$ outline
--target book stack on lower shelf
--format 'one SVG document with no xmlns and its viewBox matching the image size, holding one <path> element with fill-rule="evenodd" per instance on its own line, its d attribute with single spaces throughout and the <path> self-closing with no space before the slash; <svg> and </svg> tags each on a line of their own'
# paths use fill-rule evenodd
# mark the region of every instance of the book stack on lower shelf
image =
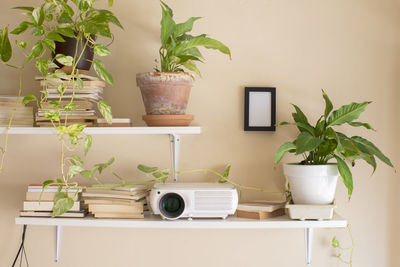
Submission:
<svg viewBox="0 0 400 267">
<path fill-rule="evenodd" d="M 40 84 L 44 89 L 46 95 L 46 101 L 38 111 L 36 114 L 36 125 L 40 127 L 53 127 L 49 117 L 51 114 L 52 110 L 59 110 L 61 118 L 61 122 L 64 123 L 67 117 L 67 125 L 76 123 L 83 124 L 87 126 L 97 126 L 97 118 L 96 103 L 102 99 L 103 90 L 106 84 L 102 81 L 99 78 L 87 75 L 80 75 L 80 80 L 75 80 L 75 87 L 73 87 L 73 82 L 61 79 L 42 80 L 39 76 Z M 70 102 L 73 97 L 74 106 L 70 107 Z M 78 84 L 81 84 L 82 88 L 78 88 Z M 61 105 L 57 104 L 61 98 Z"/>
<path fill-rule="evenodd" d="M 144 218 L 143 212 L 147 209 L 146 197 L 148 196 L 150 188 L 146 185 L 140 185 L 136 186 L 116 188 L 87 189 L 81 194 L 84 202 L 88 207 L 89 212 L 96 218 L 130 218 L 128 219 Z"/>
<path fill-rule="evenodd" d="M 27 106 L 22 103 L 22 97 L 18 98 L 17 96 L 0 96 L 0 127 L 7 127 L 9 123 L 11 117 L 14 112 L 12 123 L 12 127 L 30 127 L 34 125 L 33 107 Z"/>
<path fill-rule="evenodd" d="M 285 215 L 285 202 L 275 202 L 257 201 L 252 202 L 239 203 L 236 211 L 236 216 L 238 217 L 252 219 L 256 219 L 261 220 L 270 218 Z"/>
<path fill-rule="evenodd" d="M 52 212 L 54 203 L 54 199 L 58 193 L 58 186 L 49 186 L 43 190 L 42 185 L 40 184 L 32 184 L 28 186 L 25 200 L 23 204 L 23 210 L 19 212 L 21 217 L 52 217 Z M 74 201 L 73 207 L 67 212 L 58 217 L 74 217 L 78 218 L 85 217 L 86 211 L 80 201 L 80 195 L 78 189 L 69 189 L 68 194 Z M 66 190 L 62 188 L 61 192 L 66 192 Z"/>
</svg>

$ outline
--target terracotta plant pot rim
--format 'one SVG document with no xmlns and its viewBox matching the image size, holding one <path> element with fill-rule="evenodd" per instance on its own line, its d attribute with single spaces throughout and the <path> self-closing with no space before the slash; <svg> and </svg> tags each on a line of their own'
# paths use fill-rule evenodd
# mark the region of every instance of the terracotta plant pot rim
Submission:
<svg viewBox="0 0 400 267">
<path fill-rule="evenodd" d="M 191 73 L 185 72 L 145 72 L 136 74 L 137 81 L 146 77 L 147 81 L 153 81 L 151 80 L 158 81 L 186 81 L 190 83 L 190 86 L 192 86 L 194 81 L 194 77 Z"/>
</svg>

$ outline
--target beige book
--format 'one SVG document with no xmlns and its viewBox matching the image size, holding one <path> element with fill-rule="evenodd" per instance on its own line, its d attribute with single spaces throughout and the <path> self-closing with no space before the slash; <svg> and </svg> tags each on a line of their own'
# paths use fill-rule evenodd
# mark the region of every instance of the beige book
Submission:
<svg viewBox="0 0 400 267">
<path fill-rule="evenodd" d="M 23 206 L 23 210 L 26 211 L 52 211 L 54 203 L 52 202 L 54 201 L 24 201 Z M 80 202 L 76 201 L 73 206 L 70 210 L 71 211 L 79 211 L 80 209 Z"/>
<path fill-rule="evenodd" d="M 284 202 L 261 201 L 250 201 L 252 202 L 239 203 L 237 209 L 238 210 L 252 212 L 272 212 L 278 209 L 284 208 L 286 203 Z"/>
<path fill-rule="evenodd" d="M 97 121 L 97 116 L 95 115 L 91 115 L 87 116 L 68 116 L 68 121 L 79 120 L 92 120 Z M 45 117 L 42 117 L 36 116 L 36 118 L 35 118 L 37 122 L 44 121 L 49 121 L 49 119 Z M 60 119 L 63 120 L 65 119 L 65 116 L 60 116 Z"/>
<path fill-rule="evenodd" d="M 52 212 L 48 211 L 21 211 L 20 214 L 21 217 L 52 217 Z M 76 212 L 68 212 L 56 217 L 64 217 L 81 218 L 85 217 L 86 213 L 85 211 L 80 211 Z"/>
<path fill-rule="evenodd" d="M 27 192 L 26 195 L 26 200 L 29 201 L 53 201 L 58 192 Z M 74 199 L 74 201 L 77 201 L 79 197 L 79 194 L 75 194 L 74 192 L 70 192 L 68 193 L 69 197 Z"/>
<path fill-rule="evenodd" d="M 141 213 L 95 213 L 94 216 L 96 218 L 107 218 L 112 219 L 110 218 L 118 219 L 116 218 L 125 219 L 140 219 L 144 218 L 144 215 Z"/>
<path fill-rule="evenodd" d="M 64 87 L 69 88 L 72 86 L 72 82 L 68 81 L 62 81 L 64 82 L 58 81 L 57 82 L 50 80 L 46 80 L 48 81 L 41 81 L 40 84 L 42 86 L 48 86 L 52 85 L 57 86 L 62 83 L 63 83 Z M 94 80 L 90 81 L 83 81 L 83 87 L 105 87 L 106 85 L 107 84 L 103 81 L 99 80 Z"/>
<path fill-rule="evenodd" d="M 132 191 L 113 189 L 89 189 L 91 188 L 88 189 L 87 188 L 85 192 L 92 193 L 109 194 L 125 195 L 129 195 L 132 196 L 136 195 L 140 193 L 146 192 L 148 190 L 143 189 L 140 191 Z"/>
<path fill-rule="evenodd" d="M 130 206 L 128 205 L 108 204 L 90 204 L 89 207 L 89 212 L 96 213 L 114 213 L 142 213 L 143 211 L 143 205 L 139 206 L 135 205 Z"/>
<path fill-rule="evenodd" d="M 272 212 L 252 212 L 237 210 L 236 212 L 236 216 L 241 218 L 256 219 L 261 220 L 270 218 L 284 215 L 285 214 L 285 210 L 283 207 Z"/>
<path fill-rule="evenodd" d="M 74 101 L 75 106 L 76 110 L 87 110 L 94 109 L 94 103 L 89 101 Z M 54 109 L 54 108 L 49 102 L 45 102 L 41 104 L 43 109 Z M 63 106 L 70 103 L 69 101 L 61 101 L 61 106 Z"/>
<path fill-rule="evenodd" d="M 111 199 L 86 199 L 85 198 L 84 203 L 88 205 L 93 204 L 115 204 L 120 205 L 143 206 L 143 202 L 139 202 L 134 200 L 116 199 L 115 199 L 109 198 Z"/>
<path fill-rule="evenodd" d="M 114 194 L 103 193 L 99 193 L 83 192 L 82 195 L 82 197 L 87 198 L 85 197 L 100 198 L 111 198 L 122 199 L 139 200 L 145 197 L 149 194 L 147 192 L 135 195 Z"/>
<path fill-rule="evenodd" d="M 73 124 L 82 124 L 86 126 L 91 127 L 95 126 L 97 125 L 93 122 L 81 121 L 74 121 L 72 122 L 68 120 L 67 122 L 67 126 L 69 126 Z M 53 124 L 50 122 L 38 122 L 35 124 L 39 127 L 53 127 Z M 63 121 L 62 123 L 63 127 L 65 123 Z M 55 123 L 56 126 L 58 126 L 58 123 Z"/>
</svg>

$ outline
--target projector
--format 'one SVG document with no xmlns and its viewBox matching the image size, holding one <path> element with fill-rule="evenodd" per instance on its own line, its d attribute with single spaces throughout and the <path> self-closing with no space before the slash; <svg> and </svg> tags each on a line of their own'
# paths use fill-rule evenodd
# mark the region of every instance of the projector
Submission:
<svg viewBox="0 0 400 267">
<path fill-rule="evenodd" d="M 235 213 L 238 203 L 238 194 L 236 189 L 232 184 L 210 183 L 156 183 L 153 187 L 150 193 L 150 206 L 155 215 L 161 215 L 162 219 L 174 220 L 180 218 L 224 218 Z"/>
</svg>

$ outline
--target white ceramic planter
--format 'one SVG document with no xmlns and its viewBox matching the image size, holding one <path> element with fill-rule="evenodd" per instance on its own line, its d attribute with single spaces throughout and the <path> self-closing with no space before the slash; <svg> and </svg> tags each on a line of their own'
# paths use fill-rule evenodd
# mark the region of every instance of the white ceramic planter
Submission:
<svg viewBox="0 0 400 267">
<path fill-rule="evenodd" d="M 283 164 L 284 173 L 288 179 L 293 201 L 296 204 L 321 204 L 326 205 L 332 203 L 334 199 L 336 189 L 337 181 L 339 174 L 336 164 L 318 165 Z"/>
</svg>

